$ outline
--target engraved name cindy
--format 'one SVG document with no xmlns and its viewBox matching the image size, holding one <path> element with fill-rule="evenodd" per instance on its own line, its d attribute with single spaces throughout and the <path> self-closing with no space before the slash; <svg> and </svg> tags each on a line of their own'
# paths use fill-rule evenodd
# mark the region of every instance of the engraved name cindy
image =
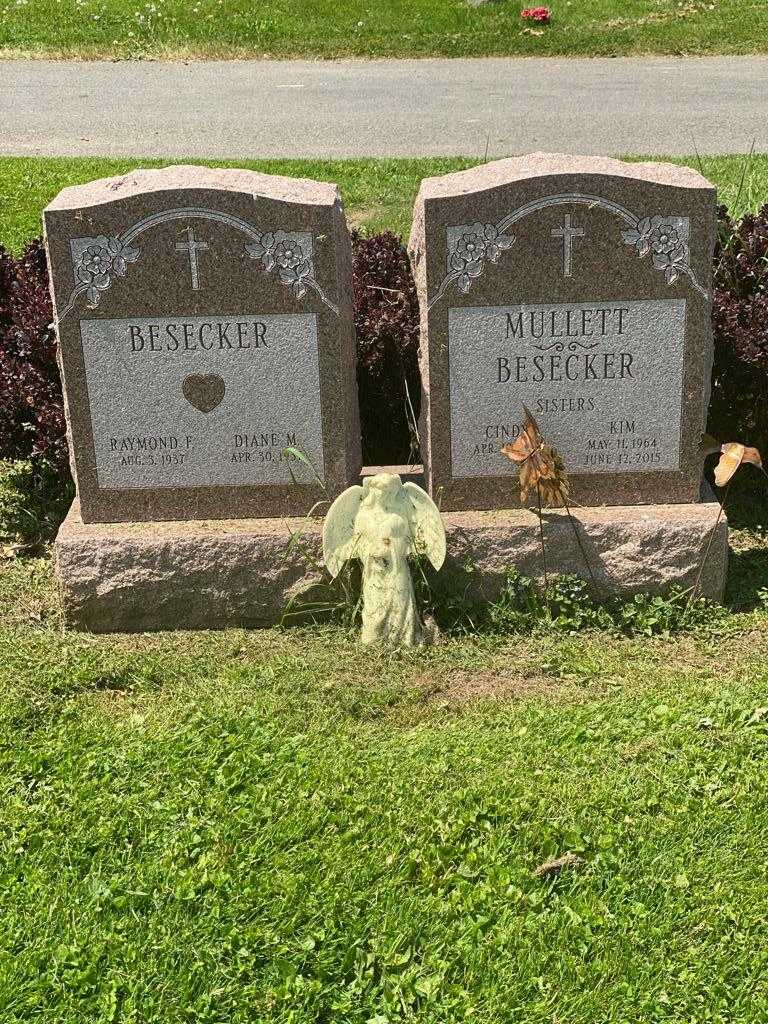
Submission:
<svg viewBox="0 0 768 1024">
<path fill-rule="evenodd" d="M 549 344 L 539 348 L 558 348 L 556 352 L 542 352 L 532 355 L 499 356 L 496 361 L 495 376 L 498 383 L 513 382 L 517 383 L 628 379 L 636 379 L 633 370 L 634 353 L 619 350 L 573 351 L 573 339 L 588 339 L 624 336 L 626 329 L 626 316 L 631 312 L 626 306 L 588 309 L 558 309 L 547 312 L 532 310 L 506 314 L 505 341 L 545 341 Z M 570 339 L 571 351 L 566 355 L 562 350 Z"/>
<path fill-rule="evenodd" d="M 146 352 L 177 352 L 255 349 L 268 346 L 267 336 L 268 328 L 266 323 L 255 320 L 243 321 L 213 321 L 196 324 L 165 322 L 127 325 L 127 340 L 133 353 Z"/>
</svg>

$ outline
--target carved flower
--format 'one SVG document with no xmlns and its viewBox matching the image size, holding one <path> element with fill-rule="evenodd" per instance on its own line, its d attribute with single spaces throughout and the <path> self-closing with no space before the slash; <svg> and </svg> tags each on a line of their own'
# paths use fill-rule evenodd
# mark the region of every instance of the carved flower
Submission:
<svg viewBox="0 0 768 1024">
<path fill-rule="evenodd" d="M 679 276 L 681 269 L 688 267 L 688 248 L 686 242 L 681 238 L 678 220 L 657 216 L 641 219 L 638 223 L 636 229 L 623 232 L 624 243 L 635 246 L 639 258 L 651 253 L 653 266 L 658 270 L 663 270 L 668 284 L 674 283 Z"/>
<path fill-rule="evenodd" d="M 98 306 L 101 293 L 110 287 L 113 274 L 123 276 L 126 272 L 127 263 L 136 261 L 139 256 L 139 250 L 127 245 L 118 238 L 108 238 L 101 236 L 90 243 L 81 254 L 76 269 L 76 275 L 80 282 L 86 286 L 86 295 L 88 303 L 92 306 Z"/>
<path fill-rule="evenodd" d="M 281 266 L 279 273 L 280 280 L 286 285 L 290 286 L 296 298 L 302 298 L 306 293 L 306 286 L 305 282 L 310 276 L 310 266 L 308 260 L 303 260 L 293 266 Z"/>
<path fill-rule="evenodd" d="M 274 250 L 274 258 L 278 265 L 283 268 L 297 268 L 304 260 L 304 256 L 303 251 L 299 243 L 296 239 L 289 238 L 277 243 Z"/>
<path fill-rule="evenodd" d="M 463 229 L 451 253 L 449 263 L 451 270 L 458 274 L 458 285 L 461 292 L 468 292 L 472 279 L 480 276 L 484 268 L 485 260 L 496 263 L 502 251 L 511 247 L 514 242 L 514 237 L 504 235 L 492 224 L 476 223 Z"/>
<path fill-rule="evenodd" d="M 685 251 L 685 244 L 680 237 L 679 228 L 675 220 L 659 216 L 644 218 L 638 222 L 636 229 L 623 232 L 623 236 L 625 243 L 633 245 L 641 258 L 650 252 L 668 254 L 677 251 Z"/>
<path fill-rule="evenodd" d="M 259 240 L 246 246 L 247 255 L 261 260 L 265 270 L 270 271 L 276 266 L 287 268 L 295 267 L 305 259 L 303 251 L 298 239 L 282 230 L 277 232 L 267 232 L 260 236 Z"/>
<path fill-rule="evenodd" d="M 485 255 L 486 247 L 482 224 L 478 224 L 471 230 L 464 233 L 459 239 L 454 250 L 456 255 L 467 264 L 483 259 Z"/>
<path fill-rule="evenodd" d="M 657 253 L 672 253 L 682 244 L 676 227 L 670 222 L 663 222 L 652 228 L 649 238 L 652 252 Z"/>
<path fill-rule="evenodd" d="M 82 258 L 82 264 L 81 268 L 83 272 L 90 275 L 91 280 L 98 280 L 109 274 L 109 272 L 112 268 L 112 257 L 108 250 L 98 245 L 90 245 L 85 251 Z"/>
<path fill-rule="evenodd" d="M 300 298 L 306 293 L 306 282 L 311 279 L 311 264 L 299 240 L 295 236 L 283 231 L 264 233 L 259 240 L 246 246 L 246 252 L 251 258 L 260 259 L 266 271 L 271 271 L 277 266 L 281 282 L 290 287 L 295 297 Z"/>
</svg>

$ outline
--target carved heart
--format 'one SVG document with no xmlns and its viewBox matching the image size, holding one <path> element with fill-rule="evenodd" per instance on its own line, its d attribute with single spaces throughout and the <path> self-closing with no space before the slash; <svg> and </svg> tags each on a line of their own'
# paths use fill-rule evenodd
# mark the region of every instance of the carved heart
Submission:
<svg viewBox="0 0 768 1024">
<path fill-rule="evenodd" d="M 215 374 L 201 375 L 194 374 L 187 377 L 183 382 L 182 387 L 183 395 L 192 406 L 202 413 L 208 413 L 215 409 L 221 402 L 225 393 L 225 382 L 221 377 Z"/>
</svg>

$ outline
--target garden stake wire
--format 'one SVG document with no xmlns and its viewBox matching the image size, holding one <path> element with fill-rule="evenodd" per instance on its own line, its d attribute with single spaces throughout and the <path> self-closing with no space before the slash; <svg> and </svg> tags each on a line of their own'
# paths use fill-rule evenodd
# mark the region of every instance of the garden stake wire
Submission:
<svg viewBox="0 0 768 1024">
<path fill-rule="evenodd" d="M 536 485 L 538 504 L 538 510 L 540 533 L 540 538 L 542 553 L 542 558 L 544 581 L 544 589 L 545 603 L 548 615 L 550 614 L 549 603 L 549 590 L 547 565 L 545 544 L 543 523 L 542 504 L 540 485 L 537 479 Z"/>
<path fill-rule="evenodd" d="M 568 502 L 564 501 L 564 507 L 569 519 L 575 538 L 580 550 L 586 568 L 595 592 L 598 590 L 598 585 L 585 549 L 579 534 L 576 521 L 572 515 Z"/>
<path fill-rule="evenodd" d="M 682 620 L 685 621 L 692 604 L 696 597 L 704 570 L 719 523 L 724 513 L 731 482 L 730 479 L 724 491 L 722 502 L 718 497 L 719 509 L 715 524 L 710 532 L 704 554 L 698 570 L 697 575 L 686 605 Z"/>
</svg>

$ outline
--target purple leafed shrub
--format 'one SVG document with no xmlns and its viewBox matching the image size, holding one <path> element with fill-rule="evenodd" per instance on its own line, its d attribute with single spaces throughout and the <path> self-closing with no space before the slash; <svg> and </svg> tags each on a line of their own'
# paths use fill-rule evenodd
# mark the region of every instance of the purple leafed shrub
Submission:
<svg viewBox="0 0 768 1024">
<path fill-rule="evenodd" d="M 45 254 L 41 242 L 34 240 L 17 260 L 0 247 L 0 459 L 13 460 L 42 457 L 66 474 L 68 458 L 61 384 L 56 358 L 56 344 Z"/>
<path fill-rule="evenodd" d="M 398 464 L 417 458 L 413 425 L 420 407 L 420 379 L 418 367 L 419 317 L 416 293 L 405 249 L 394 233 L 386 232 L 367 238 L 352 234 L 358 374 L 364 461 L 368 464 Z M 718 212 L 719 242 L 715 252 L 713 321 L 715 353 L 709 432 L 722 441 L 737 440 L 752 444 L 768 454 L 768 204 L 756 214 L 748 214 L 735 224 L 722 206 Z M 0 248 L 0 459 L 44 458 L 68 476 L 65 424 L 44 252 L 40 242 L 32 242 L 17 260 Z"/>
<path fill-rule="evenodd" d="M 757 214 L 746 214 L 737 224 L 730 218 L 725 207 L 718 207 L 718 239 L 714 259 L 713 325 L 715 349 L 708 431 L 721 441 L 740 441 L 758 447 L 764 455 L 768 454 L 768 205 L 764 205 Z"/>
<path fill-rule="evenodd" d="M 413 423 L 420 407 L 420 379 L 417 361 L 419 318 L 416 294 L 405 248 L 394 234 L 387 232 L 365 239 L 353 233 L 353 265 L 359 387 L 364 458 L 367 464 L 407 462 L 415 456 Z M 0 248 L 0 460 L 43 456 L 65 471 L 67 464 L 65 425 L 44 251 L 37 240 L 17 260 Z"/>
<path fill-rule="evenodd" d="M 419 313 L 416 292 L 406 250 L 397 236 L 387 231 L 368 238 L 353 233 L 353 272 L 357 353 L 357 370 L 364 463 L 368 465 L 409 463 L 417 457 L 415 424 L 420 408 L 420 377 L 418 365 Z"/>
</svg>

